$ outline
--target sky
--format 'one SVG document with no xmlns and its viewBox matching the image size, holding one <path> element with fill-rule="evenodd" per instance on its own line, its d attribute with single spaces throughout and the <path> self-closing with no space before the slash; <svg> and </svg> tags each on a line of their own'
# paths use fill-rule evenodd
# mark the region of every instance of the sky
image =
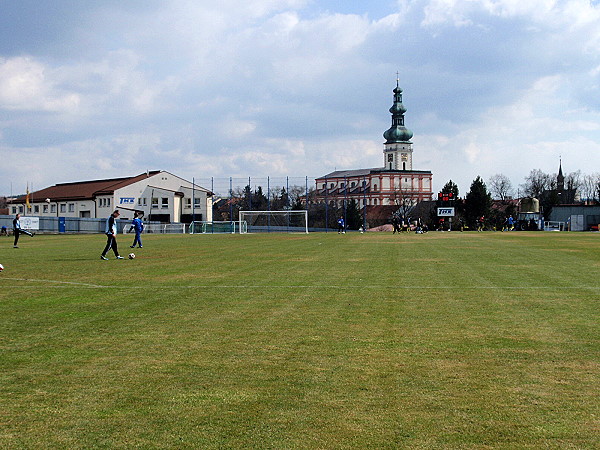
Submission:
<svg viewBox="0 0 600 450">
<path fill-rule="evenodd" d="M 391 126 L 390 109 L 397 76 L 403 92 L 406 125 L 413 133 L 413 169 L 432 171 L 435 193 L 452 179 L 464 196 L 475 178 L 504 174 L 516 188 L 533 169 L 556 174 L 561 158 L 564 174 L 580 170 L 585 174 L 600 173 L 600 0 L 256 0 L 211 2 L 204 0 L 52 0 L 0 0 L 0 195 L 17 194 L 65 182 L 132 176 L 151 170 L 165 170 L 189 180 L 237 177 L 309 177 L 309 182 L 334 170 L 383 167 L 383 132 Z"/>
</svg>

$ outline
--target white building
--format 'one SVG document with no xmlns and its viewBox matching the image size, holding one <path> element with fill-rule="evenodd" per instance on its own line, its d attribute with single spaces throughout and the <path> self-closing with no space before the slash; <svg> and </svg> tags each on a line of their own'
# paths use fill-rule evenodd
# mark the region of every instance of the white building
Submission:
<svg viewBox="0 0 600 450">
<path fill-rule="evenodd" d="M 132 177 L 98 180 L 58 184 L 17 198 L 11 201 L 9 206 L 11 214 L 20 213 L 27 216 L 50 217 L 106 218 L 116 209 L 121 210 L 121 219 L 131 219 L 136 211 L 143 212 L 146 220 L 166 222 L 191 222 L 192 217 L 196 220 L 212 221 L 212 199 L 213 193 L 206 189 L 165 171 L 153 171 Z"/>
</svg>

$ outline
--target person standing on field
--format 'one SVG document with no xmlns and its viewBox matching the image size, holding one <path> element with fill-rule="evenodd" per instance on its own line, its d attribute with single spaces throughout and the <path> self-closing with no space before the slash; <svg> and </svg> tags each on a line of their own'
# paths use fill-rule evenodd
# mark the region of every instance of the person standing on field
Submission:
<svg viewBox="0 0 600 450">
<path fill-rule="evenodd" d="M 18 248 L 18 243 L 19 237 L 21 233 L 25 234 L 31 237 L 33 237 L 34 234 L 26 230 L 21 228 L 20 221 L 20 215 L 18 212 L 15 217 L 15 219 L 13 219 L 13 225 L 14 243 L 13 248 Z"/>
<path fill-rule="evenodd" d="M 107 237 L 107 243 L 104 250 L 101 255 L 101 260 L 109 260 L 106 256 L 107 252 L 112 248 L 115 255 L 116 259 L 125 259 L 119 255 L 116 238 L 117 230 L 117 219 L 120 214 L 119 210 L 115 210 L 108 218 L 106 224 L 105 233 Z"/>
<path fill-rule="evenodd" d="M 133 243 L 130 247 L 135 248 L 137 242 L 138 248 L 142 248 L 141 234 L 144 228 L 142 220 L 142 213 L 141 213 L 136 215 L 136 216 L 133 220 L 129 231 L 135 230 L 135 237 Z"/>
<path fill-rule="evenodd" d="M 340 217 L 337 222 L 338 224 L 338 234 L 343 233 L 341 234 L 345 234 L 345 225 L 344 218 L 342 217 Z"/>
</svg>

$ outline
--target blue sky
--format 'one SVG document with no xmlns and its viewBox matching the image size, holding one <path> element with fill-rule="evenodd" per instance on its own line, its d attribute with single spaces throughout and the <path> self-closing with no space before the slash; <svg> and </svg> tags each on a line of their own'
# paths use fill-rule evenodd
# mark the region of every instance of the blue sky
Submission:
<svg viewBox="0 0 600 450">
<path fill-rule="evenodd" d="M 465 194 L 474 178 L 505 174 L 516 188 L 533 168 L 555 173 L 561 156 L 564 172 L 600 173 L 600 4 L 589 0 L 422 0 L 372 1 L 260 0 L 207 2 L 194 0 L 100 0 L 93 2 L 58 0 L 52 2 L 0 0 L 0 194 L 22 193 L 27 183 L 38 189 L 61 182 L 132 175 L 159 168 L 187 178 L 317 176 L 336 170 L 383 166 L 383 133 L 391 124 L 389 109 L 398 71 L 407 111 L 406 124 L 414 133 L 414 170 L 432 170 L 436 191 L 452 178 Z"/>
</svg>

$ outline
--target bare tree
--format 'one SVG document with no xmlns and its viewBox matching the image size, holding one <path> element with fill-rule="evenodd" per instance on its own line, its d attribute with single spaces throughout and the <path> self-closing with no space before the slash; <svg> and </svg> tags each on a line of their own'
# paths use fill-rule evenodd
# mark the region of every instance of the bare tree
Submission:
<svg viewBox="0 0 600 450">
<path fill-rule="evenodd" d="M 393 203 L 398 207 L 398 210 L 403 217 L 407 217 L 410 212 L 416 203 L 416 199 L 409 194 L 408 189 L 399 186 L 394 189 L 392 196 Z"/>
<path fill-rule="evenodd" d="M 556 183 L 554 177 L 538 169 L 535 169 L 530 171 L 529 175 L 525 179 L 525 183 L 521 186 L 526 196 L 537 198 L 540 198 L 545 191 L 555 188 Z"/>
<path fill-rule="evenodd" d="M 596 202 L 600 201 L 600 173 L 595 173 L 590 175 L 583 175 L 582 179 L 581 188 L 581 197 L 589 202 Z"/>
<path fill-rule="evenodd" d="M 514 190 L 511 183 L 510 179 L 506 176 L 502 174 L 497 174 L 490 177 L 489 182 L 490 188 L 490 192 L 494 199 L 501 200 L 503 202 L 514 196 Z"/>
<path fill-rule="evenodd" d="M 577 191 L 581 190 L 583 183 L 583 177 L 580 170 L 570 173 L 565 176 L 565 189 L 567 198 L 562 200 L 566 203 L 574 203 L 576 199 L 577 195 Z"/>
</svg>

